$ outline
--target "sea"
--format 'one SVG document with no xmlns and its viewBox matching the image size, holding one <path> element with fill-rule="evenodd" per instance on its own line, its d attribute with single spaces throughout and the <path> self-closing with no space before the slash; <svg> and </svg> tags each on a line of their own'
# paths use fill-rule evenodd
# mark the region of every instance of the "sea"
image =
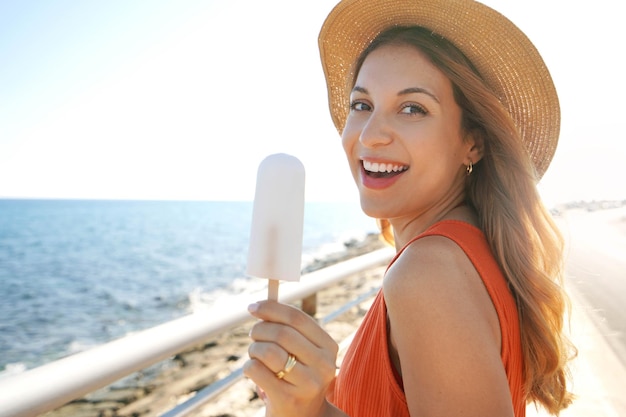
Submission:
<svg viewBox="0 0 626 417">
<path fill-rule="evenodd" d="M 0 199 L 0 377 L 20 372 L 135 332 L 175 319 L 211 305 L 221 298 L 248 291 L 258 291 L 267 283 L 263 280 L 245 276 L 253 202 L 195 201 L 47 200 L 25 199 Z M 362 239 L 377 230 L 375 221 L 362 213 L 357 202 L 307 202 L 305 206 L 302 263 L 303 268 L 315 259 L 344 249 L 346 242 Z"/>
</svg>

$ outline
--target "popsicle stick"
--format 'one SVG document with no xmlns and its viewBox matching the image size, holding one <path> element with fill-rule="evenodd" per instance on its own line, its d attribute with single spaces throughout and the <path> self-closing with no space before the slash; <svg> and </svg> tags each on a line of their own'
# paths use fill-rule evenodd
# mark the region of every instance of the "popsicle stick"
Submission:
<svg viewBox="0 0 626 417">
<path fill-rule="evenodd" d="M 269 279 L 268 286 L 268 300 L 278 301 L 279 281 L 280 280 Z"/>
</svg>

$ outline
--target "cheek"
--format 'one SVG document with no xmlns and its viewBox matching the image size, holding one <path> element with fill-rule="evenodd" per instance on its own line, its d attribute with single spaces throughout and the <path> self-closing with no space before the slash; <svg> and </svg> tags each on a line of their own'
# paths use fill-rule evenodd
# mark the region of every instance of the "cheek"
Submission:
<svg viewBox="0 0 626 417">
<path fill-rule="evenodd" d="M 348 125 L 347 124 L 343 131 L 341 138 L 342 146 L 347 156 L 350 156 L 352 151 L 354 147 L 354 141 L 353 141 L 350 129 Z"/>
<path fill-rule="evenodd" d="M 361 132 L 363 128 L 363 122 L 362 118 L 358 117 L 353 114 L 349 114 L 344 125 L 341 137 L 344 149 L 347 153 L 354 149 L 360 138 Z"/>
<path fill-rule="evenodd" d="M 350 170 L 354 178 L 357 179 L 360 171 L 360 164 L 358 158 L 357 151 L 355 146 L 357 141 L 355 141 L 354 136 L 350 131 L 347 125 L 341 137 L 342 144 L 348 164 Z"/>
</svg>

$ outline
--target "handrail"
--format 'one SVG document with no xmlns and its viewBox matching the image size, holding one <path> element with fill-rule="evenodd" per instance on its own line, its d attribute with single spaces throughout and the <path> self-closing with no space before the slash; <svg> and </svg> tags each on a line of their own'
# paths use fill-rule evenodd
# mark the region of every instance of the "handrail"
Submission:
<svg viewBox="0 0 626 417">
<path fill-rule="evenodd" d="M 229 388 L 243 378 L 243 367 L 240 367 L 232 372 L 226 377 L 207 387 L 206 387 L 199 391 L 191 398 L 169 410 L 161 414 L 160 417 L 183 417 L 188 415 Z"/>
<path fill-rule="evenodd" d="M 225 377 L 200 390 L 192 397 L 171 409 L 161 414 L 160 417 L 185 417 L 216 397 L 243 378 L 243 366 L 240 366 Z M 329 323 L 352 308 L 361 304 L 367 300 L 373 298 L 380 289 L 380 287 L 375 287 L 359 296 L 355 299 L 343 305 L 318 321 L 321 324 Z M 348 339 L 341 342 L 339 351 L 341 352 L 347 348 L 347 341 L 351 340 L 353 333 Z"/>
<path fill-rule="evenodd" d="M 246 307 L 251 302 L 265 298 L 265 294 L 256 293 L 231 297 L 228 303 L 221 303 L 218 307 L 195 313 L 119 339 L 15 375 L 0 378 L 0 417 L 31 417 L 57 408 L 71 401 L 112 383 L 134 372 L 144 369 L 177 353 L 197 345 L 209 338 L 250 320 Z M 289 303 L 302 299 L 356 272 L 388 262 L 394 252 L 391 248 L 383 248 L 302 276 L 300 282 L 282 284 L 280 301 Z"/>
</svg>

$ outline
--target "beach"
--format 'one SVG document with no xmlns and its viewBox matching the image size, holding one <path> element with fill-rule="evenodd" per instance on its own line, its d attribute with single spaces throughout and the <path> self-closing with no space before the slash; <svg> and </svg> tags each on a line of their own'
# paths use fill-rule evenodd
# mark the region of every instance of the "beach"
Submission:
<svg viewBox="0 0 626 417">
<path fill-rule="evenodd" d="M 248 336 L 252 321 L 173 358 L 153 376 L 136 375 L 121 386 L 98 391 L 47 414 L 46 417 L 129 416 L 157 416 L 189 398 L 197 391 L 238 369 L 247 358 Z M 573 311 L 569 323 L 570 336 L 578 348 L 578 357 L 572 362 L 572 385 L 577 401 L 561 415 L 571 417 L 594 415 L 611 417 L 623 415 L 626 405 L 619 391 L 626 383 L 626 367 L 620 358 L 615 342 L 616 331 L 606 327 L 607 322 L 602 314 L 610 312 L 590 303 L 588 296 L 579 285 L 582 276 L 569 264 L 566 277 L 566 286 L 572 297 Z M 608 207 L 565 207 L 556 215 L 557 221 L 564 230 L 565 238 L 580 240 L 581 232 L 597 250 L 618 261 L 626 259 L 626 203 Z M 190 415 L 200 417 L 256 417 L 264 405 L 257 396 L 253 384 L 244 378 L 214 400 L 199 408 Z M 322 318 L 347 302 L 381 285 L 386 264 L 350 276 L 337 285 L 319 292 L 317 317 Z M 357 328 L 369 306 L 370 298 L 324 326 L 337 342 L 341 342 Z M 345 252 L 320 260 L 317 267 L 323 267 L 383 246 L 382 242 L 371 236 L 365 241 L 347 246 Z M 528 416 L 548 416 L 530 405 L 528 409 Z M 569 258 L 567 263 L 576 265 L 579 260 Z M 569 242 L 572 252 L 575 245 Z"/>
</svg>

